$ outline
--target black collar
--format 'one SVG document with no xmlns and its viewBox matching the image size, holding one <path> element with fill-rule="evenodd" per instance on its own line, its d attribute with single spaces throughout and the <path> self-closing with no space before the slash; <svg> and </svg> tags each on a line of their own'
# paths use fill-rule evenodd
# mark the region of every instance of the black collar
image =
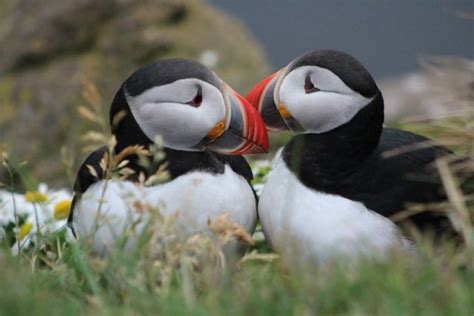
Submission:
<svg viewBox="0 0 474 316">
<path fill-rule="evenodd" d="M 356 171 L 360 165 L 373 151 L 377 147 L 383 127 L 383 98 L 379 91 L 372 101 L 360 111 L 356 115 L 351 121 L 339 127 L 327 132 L 319 134 L 303 134 L 295 135 L 284 148 L 282 155 L 285 162 L 296 176 L 307 186 L 319 191 L 328 192 L 337 191 L 339 183 L 349 175 Z"/>
</svg>

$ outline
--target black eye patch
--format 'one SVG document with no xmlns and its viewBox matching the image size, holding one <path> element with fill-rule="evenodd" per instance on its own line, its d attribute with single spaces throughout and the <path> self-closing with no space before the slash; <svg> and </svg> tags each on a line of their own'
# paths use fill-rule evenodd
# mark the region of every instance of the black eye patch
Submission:
<svg viewBox="0 0 474 316">
<path fill-rule="evenodd" d="M 202 103 L 203 98 L 202 94 L 202 90 L 200 86 L 196 94 L 192 100 L 186 103 L 187 104 L 194 107 L 199 107 Z"/>
<path fill-rule="evenodd" d="M 320 89 L 316 87 L 315 86 L 311 80 L 310 76 L 306 76 L 305 81 L 304 90 L 305 88 L 305 93 L 308 94 L 320 91 Z"/>
</svg>

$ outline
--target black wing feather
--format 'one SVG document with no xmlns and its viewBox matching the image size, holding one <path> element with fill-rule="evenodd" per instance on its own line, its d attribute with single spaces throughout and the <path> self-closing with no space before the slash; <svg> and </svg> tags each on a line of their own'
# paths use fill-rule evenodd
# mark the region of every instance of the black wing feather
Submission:
<svg viewBox="0 0 474 316">
<path fill-rule="evenodd" d="M 80 197 L 87 189 L 89 187 L 96 182 L 104 178 L 104 172 L 100 166 L 100 162 L 104 155 L 108 150 L 107 146 L 103 146 L 95 151 L 89 155 L 79 168 L 74 185 L 74 195 L 68 220 L 68 225 L 72 228 L 71 226 L 75 205 Z M 88 166 L 92 167 L 97 172 L 97 176 L 93 175 L 90 171 Z"/>
<path fill-rule="evenodd" d="M 232 169 L 235 172 L 242 176 L 249 182 L 253 179 L 253 174 L 250 166 L 246 160 L 243 156 L 240 156 L 220 155 L 220 159 L 225 163 L 229 165 Z"/>
<path fill-rule="evenodd" d="M 401 130 L 385 128 L 383 132 L 378 146 L 374 153 L 365 161 L 360 171 L 355 174 L 353 178 L 359 180 L 358 192 L 347 194 L 349 198 L 362 202 L 368 208 L 384 216 L 389 217 L 406 208 L 408 203 L 430 203 L 442 201 L 446 199 L 441 180 L 434 164 L 435 158 L 453 154 L 447 148 L 440 146 L 424 146 L 430 140 L 422 136 Z M 428 229 L 439 235 L 451 229 L 448 219 L 438 213 L 428 211 L 412 216 L 409 220 L 422 230 Z M 392 151 L 393 155 L 387 156 Z M 398 155 L 393 151 L 399 151 Z"/>
</svg>

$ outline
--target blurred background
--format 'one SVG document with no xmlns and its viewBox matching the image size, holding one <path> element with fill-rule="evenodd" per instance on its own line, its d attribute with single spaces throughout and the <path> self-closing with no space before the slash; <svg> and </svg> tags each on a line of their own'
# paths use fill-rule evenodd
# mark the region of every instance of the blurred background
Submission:
<svg viewBox="0 0 474 316">
<path fill-rule="evenodd" d="M 230 1 L 226 0 L 210 0 L 211 3 L 240 19 L 250 30 L 262 44 L 272 65 L 277 68 L 284 66 L 292 59 L 306 51 L 322 48 L 336 48 L 354 55 L 370 68 L 372 74 L 378 79 L 400 75 L 418 70 L 417 58 L 421 55 L 440 55 L 474 57 L 474 38 L 473 27 L 474 1 L 466 0 L 431 0 L 425 1 L 395 0 L 366 0 L 346 1 L 342 0 L 328 1 L 300 0 L 286 1 L 264 0 L 255 1 L 249 0 Z"/>
<path fill-rule="evenodd" d="M 239 91 L 245 93 L 257 82 L 271 72 L 280 68 L 302 53 L 313 49 L 332 48 L 348 52 L 360 60 L 374 76 L 385 97 L 387 122 L 394 122 L 409 116 L 435 117 L 473 107 L 474 83 L 474 0 L 445 1 L 441 0 L 423 1 L 359 0 L 355 1 L 265 0 L 211 0 L 207 1 L 163 0 L 134 1 L 130 0 L 51 0 L 47 3 L 33 0 L 1 0 L 0 8 L 0 144 L 5 144 L 12 160 L 19 162 L 26 160 L 28 172 L 35 178 L 55 186 L 71 186 L 77 166 L 88 155 L 80 149 L 85 146 L 80 137 L 92 128 L 91 123 L 81 118 L 77 112 L 78 107 L 88 102 L 83 95 L 84 83 L 94 84 L 101 95 L 102 112 L 106 115 L 111 100 L 119 86 L 132 71 L 141 65 L 160 58 L 183 57 L 195 59 L 214 69 L 221 77 Z M 7 175 L 0 172 L 0 183 Z"/>
</svg>

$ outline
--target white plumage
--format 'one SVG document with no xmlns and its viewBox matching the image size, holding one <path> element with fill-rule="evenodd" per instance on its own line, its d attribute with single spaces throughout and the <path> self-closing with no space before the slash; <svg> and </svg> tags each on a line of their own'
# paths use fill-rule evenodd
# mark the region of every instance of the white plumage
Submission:
<svg viewBox="0 0 474 316">
<path fill-rule="evenodd" d="M 114 247 L 117 238 L 135 224 L 134 234 L 129 238 L 126 247 L 133 247 L 149 216 L 148 212 L 142 208 L 147 205 L 157 208 L 163 216 L 177 216 L 174 222 L 176 233 L 182 236 L 187 236 L 208 229 L 208 220 L 228 212 L 231 221 L 241 224 L 250 234 L 256 225 L 256 201 L 251 188 L 246 180 L 241 176 L 235 173 L 229 166 L 225 166 L 224 174 L 216 174 L 200 171 L 194 171 L 178 177 L 170 182 L 151 187 L 144 187 L 140 185 L 125 181 L 110 180 L 104 192 L 105 181 L 98 182 L 89 187 L 75 207 L 73 222 L 73 227 L 78 237 L 90 236 L 93 241 L 93 250 L 99 253 L 105 253 L 109 248 Z M 102 193 L 103 195 L 102 204 L 98 213 Z"/>
<path fill-rule="evenodd" d="M 348 122 L 364 107 L 372 100 L 363 96 L 353 90 L 349 87 L 335 74 L 331 71 L 327 69 L 315 66 L 303 66 L 291 71 L 287 76 L 282 78 L 281 86 L 277 87 L 275 95 L 275 102 L 278 104 L 282 103 L 287 107 L 293 118 L 295 118 L 304 129 L 306 133 L 324 133 Z M 321 90 L 316 93 L 305 93 L 304 86 L 307 75 L 311 78 L 311 82 Z"/>
<path fill-rule="evenodd" d="M 363 256 L 384 258 L 394 248 L 410 249 L 410 243 L 403 237 L 394 223 L 388 219 L 366 208 L 363 204 L 343 197 L 315 191 L 304 186 L 288 168 L 283 160 L 279 156 L 260 197 L 258 209 L 260 220 L 266 237 L 277 252 L 282 254 L 285 259 L 297 258 L 303 261 L 314 261 L 323 262 L 334 257 L 350 257 Z"/>
</svg>

